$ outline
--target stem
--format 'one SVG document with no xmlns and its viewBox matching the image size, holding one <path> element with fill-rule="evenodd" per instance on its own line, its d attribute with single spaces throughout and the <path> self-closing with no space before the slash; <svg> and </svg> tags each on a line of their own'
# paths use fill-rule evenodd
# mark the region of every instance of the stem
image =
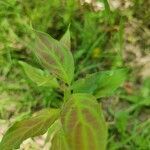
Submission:
<svg viewBox="0 0 150 150">
<path fill-rule="evenodd" d="M 65 88 L 67 89 L 64 90 L 64 102 L 68 101 L 69 97 L 70 97 L 71 93 L 70 87 L 69 86 Z"/>
</svg>

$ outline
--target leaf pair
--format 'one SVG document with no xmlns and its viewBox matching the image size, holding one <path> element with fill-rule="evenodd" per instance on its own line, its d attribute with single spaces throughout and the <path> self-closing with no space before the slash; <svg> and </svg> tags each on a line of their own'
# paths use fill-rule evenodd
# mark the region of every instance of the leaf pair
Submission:
<svg viewBox="0 0 150 150">
<path fill-rule="evenodd" d="M 71 84 L 72 81 L 74 76 L 74 60 L 72 54 L 70 50 L 70 35 L 69 28 L 60 41 L 55 40 L 55 39 L 48 35 L 48 34 L 36 31 L 35 30 L 36 38 L 33 50 L 32 49 L 43 66 L 52 74 L 61 80 L 68 84 Z"/>
<path fill-rule="evenodd" d="M 33 67 L 28 64 L 24 62 L 19 62 L 22 66 L 25 72 L 29 78 L 39 86 L 48 86 L 53 88 L 57 88 L 59 86 L 56 78 L 55 77 L 59 78 L 59 79 L 64 81 L 65 83 L 69 84 L 72 82 L 74 75 L 74 62 L 73 57 L 70 50 L 71 49 L 70 36 L 69 28 L 59 42 L 56 40 L 55 39 L 48 35 L 48 34 L 36 31 L 35 32 L 36 38 L 32 50 L 46 70 L 48 70 L 49 74 L 45 74 L 45 72 L 37 68 Z M 50 75 L 53 74 L 54 76 Z"/>
</svg>

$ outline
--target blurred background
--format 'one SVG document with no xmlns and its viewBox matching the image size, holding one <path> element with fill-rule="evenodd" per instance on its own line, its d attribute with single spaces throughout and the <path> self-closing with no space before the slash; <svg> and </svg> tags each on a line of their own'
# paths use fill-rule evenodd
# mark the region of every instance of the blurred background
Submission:
<svg viewBox="0 0 150 150">
<path fill-rule="evenodd" d="M 76 67 L 76 78 L 81 77 L 88 73 L 115 68 L 125 67 L 129 69 L 126 82 L 116 93 L 114 96 L 99 100 L 103 103 L 104 113 L 109 126 L 109 133 L 108 150 L 146 150 L 150 149 L 150 74 L 150 1 L 142 0 L 86 0 L 4 0 L 0 0 L 0 139 L 10 124 L 17 120 L 19 120 L 32 113 L 46 107 L 58 107 L 62 104 L 60 93 L 44 87 L 37 87 L 31 80 L 27 78 L 17 60 L 22 60 L 41 68 L 36 60 L 30 50 L 30 44 L 33 38 L 32 28 L 48 33 L 59 40 L 70 24 L 72 47 L 72 52 L 74 56 Z M 44 136 L 29 141 L 22 145 L 22 149 L 29 150 L 39 150 L 43 149 L 43 143 Z"/>
</svg>

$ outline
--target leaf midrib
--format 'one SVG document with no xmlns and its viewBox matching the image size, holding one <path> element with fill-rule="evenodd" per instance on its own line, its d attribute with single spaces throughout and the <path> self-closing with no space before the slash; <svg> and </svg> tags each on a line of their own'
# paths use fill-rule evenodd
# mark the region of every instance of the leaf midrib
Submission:
<svg viewBox="0 0 150 150">
<path fill-rule="evenodd" d="M 67 73 L 66 72 L 63 66 L 59 61 L 57 57 L 56 58 L 54 51 L 56 50 L 52 49 L 53 53 L 50 51 L 49 50 L 49 49 L 42 41 L 39 37 L 38 35 L 38 38 L 43 46 L 47 49 L 49 54 L 53 57 L 60 68 L 60 69 L 63 73 L 65 77 L 65 81 L 66 79 L 68 83 L 68 80 L 70 82 L 68 79 Z M 60 44 L 59 41 L 58 43 Z"/>
</svg>

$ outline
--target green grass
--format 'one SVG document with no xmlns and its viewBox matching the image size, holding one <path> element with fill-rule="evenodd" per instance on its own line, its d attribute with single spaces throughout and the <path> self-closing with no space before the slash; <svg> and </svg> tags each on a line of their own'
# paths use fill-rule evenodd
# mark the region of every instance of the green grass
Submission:
<svg viewBox="0 0 150 150">
<path fill-rule="evenodd" d="M 106 116 L 109 126 L 109 135 L 108 150 L 146 150 L 150 149 L 150 134 L 149 136 L 150 128 L 149 112 L 150 102 L 150 94 L 149 90 L 150 80 L 149 78 L 141 79 L 136 75 L 135 69 L 128 66 L 123 59 L 124 41 L 124 32 L 125 23 L 135 18 L 141 21 L 143 29 L 149 26 L 148 19 L 150 14 L 148 11 L 146 3 L 144 0 L 133 1 L 134 5 L 125 11 L 121 10 L 117 10 L 111 11 L 106 0 L 104 0 L 105 6 L 106 7 L 105 11 L 95 12 L 92 9 L 89 5 L 80 6 L 79 4 L 71 0 L 67 0 L 66 4 L 61 4 L 59 0 L 37 0 L 28 0 L 24 1 L 10 0 L 0 0 L 0 120 L 8 120 L 13 117 L 19 119 L 31 113 L 44 107 L 57 107 L 61 104 L 60 97 L 63 95 L 58 91 L 53 91 L 52 89 L 40 88 L 33 84 L 25 75 L 22 69 L 18 64 L 18 60 L 24 60 L 39 67 L 41 67 L 37 62 L 30 50 L 30 46 L 29 46 L 33 36 L 31 28 L 46 32 L 59 39 L 70 23 L 72 43 L 72 51 L 78 68 L 76 68 L 76 77 L 83 76 L 87 73 L 100 70 L 106 70 L 112 68 L 128 67 L 130 70 L 127 79 L 133 85 L 131 93 L 126 90 L 126 88 L 120 88 L 115 96 L 105 99 L 101 99 L 105 106 Z M 142 46 L 141 51 L 145 50 Z"/>
</svg>

